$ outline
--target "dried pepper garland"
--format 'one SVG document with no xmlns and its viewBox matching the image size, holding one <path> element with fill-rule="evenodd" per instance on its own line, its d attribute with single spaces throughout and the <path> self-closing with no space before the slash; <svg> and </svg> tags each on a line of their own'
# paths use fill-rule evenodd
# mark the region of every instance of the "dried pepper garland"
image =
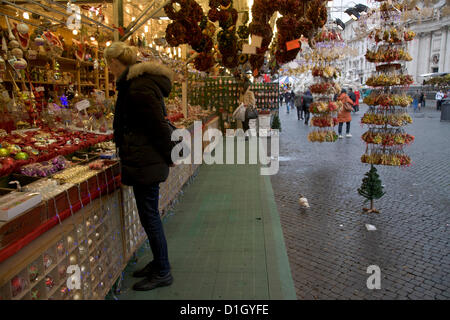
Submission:
<svg viewBox="0 0 450 320">
<path fill-rule="evenodd" d="M 233 3 L 232 0 L 210 0 L 209 3 L 210 9 L 208 13 L 208 18 L 213 22 L 219 21 L 219 25 L 222 30 L 217 35 L 218 48 L 222 57 L 222 65 L 230 69 L 236 68 L 239 64 L 238 47 L 238 38 L 236 34 L 236 26 L 238 15 L 237 10 L 232 7 Z"/>
<path fill-rule="evenodd" d="M 176 47 L 182 44 L 188 44 L 197 52 L 201 54 L 195 58 L 194 66 L 200 71 L 206 71 L 214 65 L 214 60 L 211 52 L 213 47 L 213 40 L 211 36 L 214 34 L 215 28 L 208 20 L 199 4 L 194 0 L 171 0 L 171 2 L 163 8 L 168 17 L 174 21 L 166 27 L 166 40 L 170 46 Z M 181 7 L 177 12 L 173 6 L 177 3 Z"/>
<path fill-rule="evenodd" d="M 276 11 L 280 12 L 283 16 L 276 21 L 278 33 L 277 40 L 278 45 L 275 54 L 277 64 L 283 64 L 293 60 L 301 49 L 301 47 L 290 50 L 286 47 L 286 43 L 293 40 L 298 39 L 302 36 L 306 37 L 311 40 L 316 29 L 324 26 L 327 20 L 326 0 L 255 0 L 252 9 L 253 20 L 249 27 L 250 34 L 261 36 L 263 39 L 261 47 L 257 51 L 258 57 L 250 58 L 251 65 L 255 75 L 258 74 L 264 62 L 263 56 L 268 49 L 272 39 L 272 31 L 268 21 Z"/>
</svg>

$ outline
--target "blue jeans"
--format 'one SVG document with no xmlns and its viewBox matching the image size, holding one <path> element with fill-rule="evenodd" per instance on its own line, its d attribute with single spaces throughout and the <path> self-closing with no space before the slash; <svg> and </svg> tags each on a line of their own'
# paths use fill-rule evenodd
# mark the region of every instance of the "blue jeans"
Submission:
<svg viewBox="0 0 450 320">
<path fill-rule="evenodd" d="M 134 193 L 137 207 L 141 223 L 148 237 L 153 256 L 152 266 L 154 266 L 160 275 L 166 275 L 170 270 L 170 266 L 168 258 L 168 253 L 167 244 L 158 208 L 159 198 L 159 183 L 146 186 L 133 186 Z"/>
</svg>

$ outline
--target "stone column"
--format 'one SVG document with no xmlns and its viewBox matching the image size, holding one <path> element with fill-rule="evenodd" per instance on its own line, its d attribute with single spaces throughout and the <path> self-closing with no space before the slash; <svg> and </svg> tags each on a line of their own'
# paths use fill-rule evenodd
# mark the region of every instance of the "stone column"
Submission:
<svg viewBox="0 0 450 320">
<path fill-rule="evenodd" d="M 439 72 L 445 72 L 446 49 L 447 41 L 448 28 L 447 26 L 443 26 L 441 30 L 441 39 L 439 57 Z"/>
</svg>

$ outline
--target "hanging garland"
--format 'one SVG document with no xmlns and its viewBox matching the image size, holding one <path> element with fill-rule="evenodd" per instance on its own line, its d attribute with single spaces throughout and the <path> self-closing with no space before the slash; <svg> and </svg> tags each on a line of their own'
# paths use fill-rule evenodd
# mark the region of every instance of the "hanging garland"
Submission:
<svg viewBox="0 0 450 320">
<path fill-rule="evenodd" d="M 173 22 L 166 27 L 166 41 L 170 46 L 175 47 L 184 44 L 189 44 L 193 50 L 199 53 L 194 62 L 196 69 L 200 71 L 206 71 L 214 65 L 214 59 L 212 54 L 213 42 L 212 35 L 214 34 L 215 28 L 208 20 L 199 4 L 193 0 L 172 0 L 169 4 L 164 7 L 164 11 Z M 174 6 L 177 3 L 181 8 L 177 11 Z"/>
<path fill-rule="evenodd" d="M 214 22 L 218 21 L 221 29 L 217 36 L 218 48 L 221 54 L 222 60 L 222 65 L 230 69 L 236 68 L 239 64 L 238 49 L 238 38 L 236 34 L 236 26 L 238 15 L 237 10 L 232 7 L 233 3 L 232 0 L 210 0 L 209 5 L 210 9 L 208 13 L 208 17 L 210 21 Z"/>
<path fill-rule="evenodd" d="M 281 65 L 294 60 L 301 48 L 300 42 L 299 47 L 289 50 L 286 46 L 287 42 L 298 39 L 302 36 L 309 39 L 311 45 L 315 30 L 324 26 L 327 20 L 327 10 L 326 5 L 327 1 L 323 0 L 255 0 L 252 9 L 253 20 L 249 27 L 250 34 L 259 36 L 263 38 L 261 46 L 257 51 L 257 55 L 250 57 L 250 61 L 254 74 L 258 74 L 264 63 L 264 55 L 269 48 L 273 34 L 268 21 L 277 10 L 282 16 L 276 20 L 278 33 L 277 40 L 277 45 L 275 53 L 276 63 Z"/>
</svg>

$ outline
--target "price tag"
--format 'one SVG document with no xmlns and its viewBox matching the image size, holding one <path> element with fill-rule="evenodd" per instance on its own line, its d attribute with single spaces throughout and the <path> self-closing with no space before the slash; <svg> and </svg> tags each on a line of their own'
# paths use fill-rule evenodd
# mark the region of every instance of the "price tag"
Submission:
<svg viewBox="0 0 450 320">
<path fill-rule="evenodd" d="M 256 47 L 252 45 L 244 44 L 243 45 L 242 52 L 245 54 L 256 54 Z"/>
<path fill-rule="evenodd" d="M 76 109 L 79 111 L 81 111 L 87 109 L 90 105 L 90 104 L 89 100 L 85 100 L 87 99 L 83 100 L 75 104 Z"/>
<path fill-rule="evenodd" d="M 42 86 L 38 87 L 36 87 L 36 92 L 44 92 L 45 90 L 46 89 Z"/>
<path fill-rule="evenodd" d="M 260 48 L 262 43 L 262 39 L 264 39 L 260 36 L 254 35 L 252 35 L 251 40 L 251 44 L 252 46 Z"/>
</svg>

